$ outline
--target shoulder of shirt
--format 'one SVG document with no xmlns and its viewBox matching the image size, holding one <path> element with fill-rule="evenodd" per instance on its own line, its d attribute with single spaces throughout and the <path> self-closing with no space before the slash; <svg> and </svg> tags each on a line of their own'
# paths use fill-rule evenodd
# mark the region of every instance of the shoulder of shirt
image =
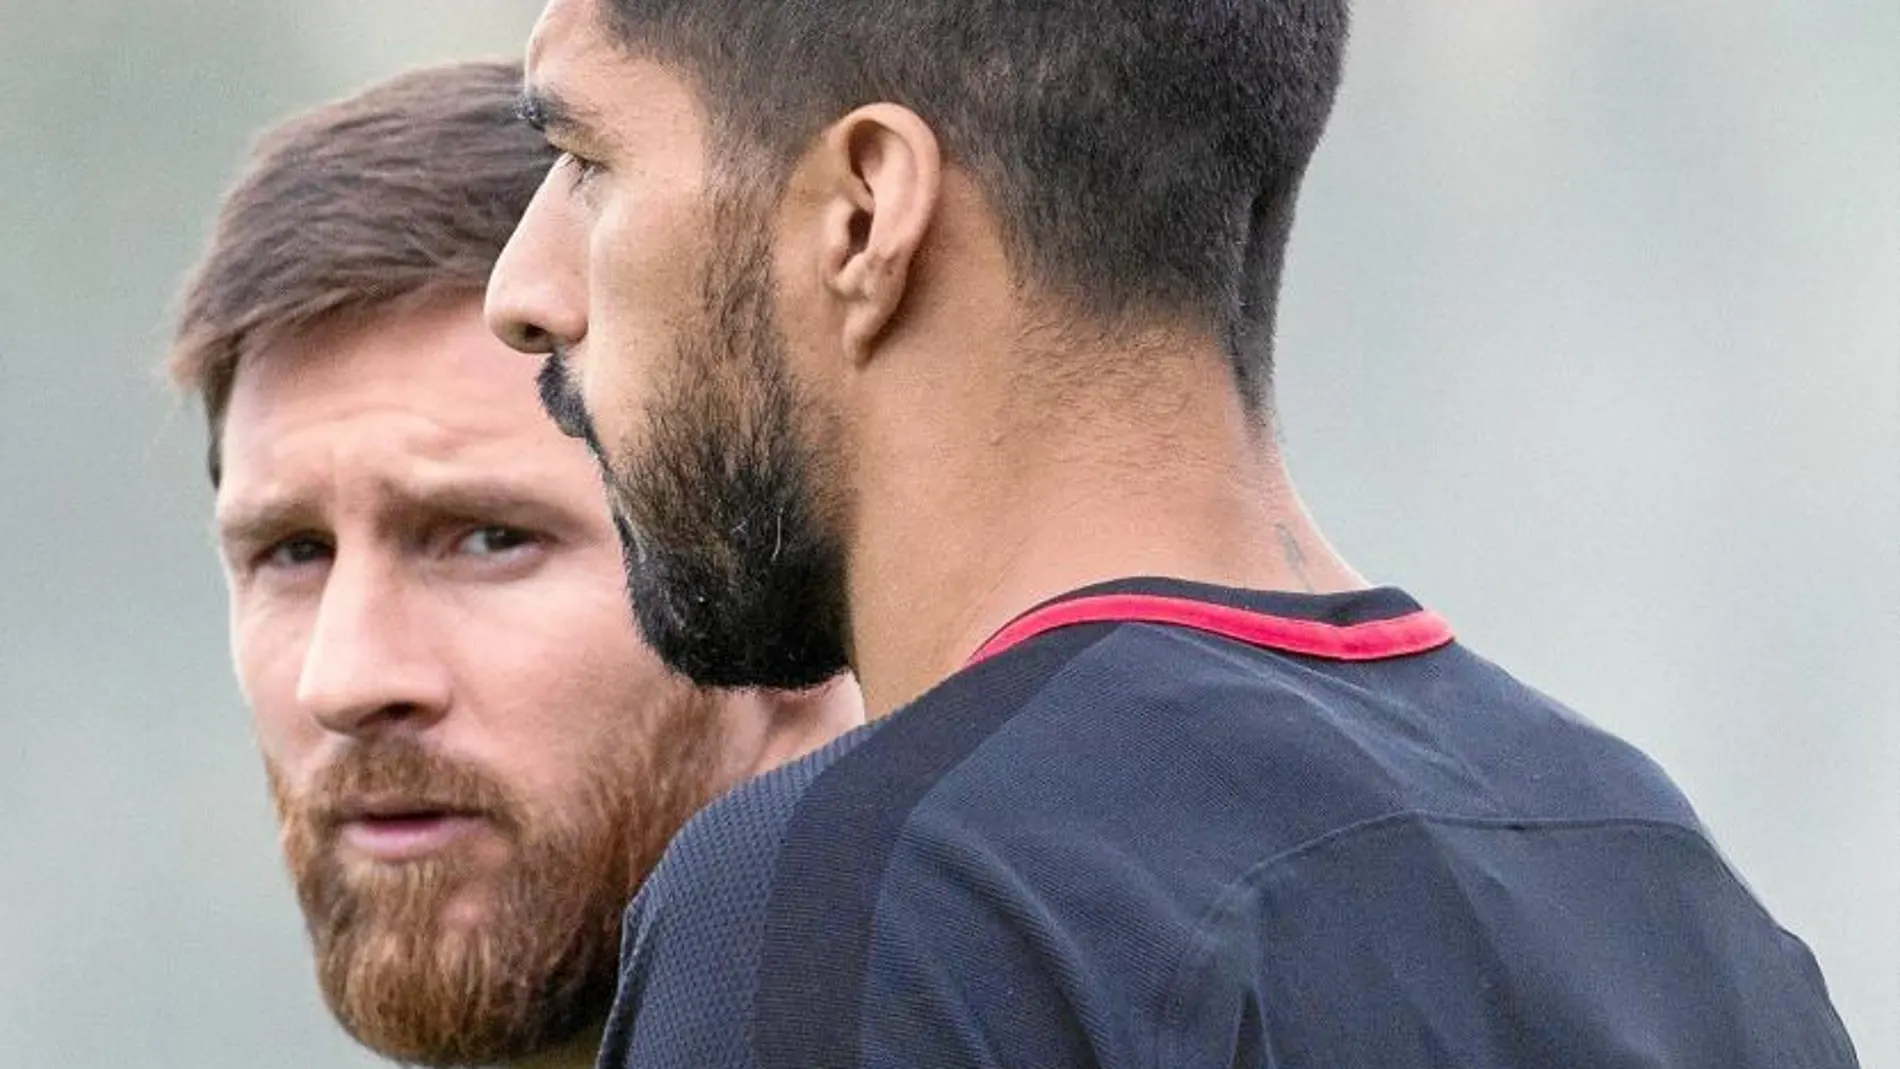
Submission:
<svg viewBox="0 0 1900 1069">
<path fill-rule="evenodd" d="M 1019 707 L 1039 696 L 1051 673 L 1068 663 L 1076 651 L 1093 643 L 1071 641 L 1079 632 L 1099 635 L 1114 628 L 1110 625 L 1070 629 L 1070 633 L 959 672 L 897 713 L 847 732 L 806 756 L 744 782 L 702 809 L 681 828 L 635 899 L 629 915 L 648 917 L 721 892 L 720 888 L 753 883 L 773 871 L 788 828 L 810 789 L 822 779 L 852 781 L 867 775 L 883 778 L 881 763 L 844 759 L 862 746 L 888 754 L 894 746 L 903 751 L 907 726 L 973 701 L 989 707 Z M 877 746 L 865 746 L 881 735 L 893 735 Z"/>
<path fill-rule="evenodd" d="M 1336 717 L 1314 681 L 1337 673 L 1329 664 L 1265 648 L 1237 657 L 1229 639 L 1174 627 L 1117 621 L 1071 627 L 968 668 L 880 724 L 891 729 L 825 775 L 827 796 L 855 780 L 882 798 L 913 775 L 930 781 L 911 801 L 928 796 L 932 824 L 918 825 L 905 807 L 912 845 L 948 828 L 966 832 L 968 822 L 1015 824 L 1022 815 L 1011 799 L 1041 791 L 1037 778 L 996 774 L 1055 730 L 1071 763 L 1124 763 L 1127 754 L 1164 736 L 1170 745 L 1286 761 L 1311 784 L 1340 794 L 1375 793 L 1389 784 L 1390 770 L 1367 750 L 1361 725 Z M 1538 759 L 1586 778 L 1606 779 L 1663 808 L 1688 828 L 1700 827 L 1668 777 L 1641 752 L 1457 643 L 1429 652 L 1436 687 L 1456 678 L 1460 685 L 1498 693 L 1492 703 L 1513 713 L 1541 747 Z M 1177 714 L 1191 714 L 1198 727 L 1187 734 L 1165 726 L 1178 723 Z M 1000 729 L 1006 721 L 1043 723 L 1041 728 L 1011 733 Z M 919 752 L 941 748 L 943 757 L 916 759 Z M 1348 665 L 1340 690 L 1355 690 Z M 1627 808 L 1606 797 L 1603 804 L 1618 813 Z M 959 770 L 980 765 L 981 773 L 959 777 Z M 1077 734 L 1078 720 L 1093 734 Z"/>
<path fill-rule="evenodd" d="M 674 837 L 636 899 L 635 910 L 651 913 L 661 904 L 695 896 L 720 883 L 749 878 L 760 868 L 772 868 L 787 824 L 809 786 L 837 760 L 877 733 L 879 722 L 853 729 L 805 756 L 739 784 L 694 815 Z"/>
</svg>

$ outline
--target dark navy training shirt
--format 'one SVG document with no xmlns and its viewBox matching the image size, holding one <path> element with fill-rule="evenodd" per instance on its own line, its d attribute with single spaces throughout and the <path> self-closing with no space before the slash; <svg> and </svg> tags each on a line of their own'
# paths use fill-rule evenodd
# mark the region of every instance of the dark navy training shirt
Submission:
<svg viewBox="0 0 1900 1069">
<path fill-rule="evenodd" d="M 1131 580 L 1096 586 L 1030 612 L 985 647 L 977 661 L 899 712 L 722 798 L 684 828 L 628 913 L 620 988 L 601 1059 L 605 1069 L 702 1069 L 1288 1067 L 1385 1069 L 1515 1067 L 1796 1069 L 1857 1064 L 1809 950 L 1775 923 L 1725 863 L 1679 792 L 1650 760 L 1454 642 L 1444 623 L 1392 588 L 1323 597 L 1240 591 L 1169 580 Z"/>
</svg>

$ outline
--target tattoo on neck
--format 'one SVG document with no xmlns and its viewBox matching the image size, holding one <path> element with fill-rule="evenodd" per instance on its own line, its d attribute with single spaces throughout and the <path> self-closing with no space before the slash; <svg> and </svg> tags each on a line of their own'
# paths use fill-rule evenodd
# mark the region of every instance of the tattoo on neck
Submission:
<svg viewBox="0 0 1900 1069">
<path fill-rule="evenodd" d="M 1316 589 L 1308 572 L 1306 555 L 1297 538 L 1285 524 L 1276 524 L 1275 529 L 1281 548 L 1285 562 L 1306 593 L 1315 593 Z"/>
</svg>

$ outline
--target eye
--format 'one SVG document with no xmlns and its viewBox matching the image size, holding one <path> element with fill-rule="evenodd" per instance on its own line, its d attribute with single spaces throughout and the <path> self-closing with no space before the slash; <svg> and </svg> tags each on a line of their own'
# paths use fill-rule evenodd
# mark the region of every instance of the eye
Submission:
<svg viewBox="0 0 1900 1069">
<path fill-rule="evenodd" d="M 333 552 L 330 546 L 317 537 L 306 535 L 298 535 L 281 540 L 264 549 L 254 560 L 254 566 L 259 569 L 287 570 L 306 567 L 329 559 Z"/>
<path fill-rule="evenodd" d="M 488 525 L 471 530 L 457 543 L 456 552 L 474 556 L 500 556 L 536 544 L 539 540 L 537 536 L 523 529 L 504 525 Z"/>
</svg>

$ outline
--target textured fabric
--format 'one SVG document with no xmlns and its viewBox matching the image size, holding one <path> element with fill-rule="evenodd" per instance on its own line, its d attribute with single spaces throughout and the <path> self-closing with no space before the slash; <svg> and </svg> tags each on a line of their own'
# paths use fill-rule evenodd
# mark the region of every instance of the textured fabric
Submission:
<svg viewBox="0 0 1900 1069">
<path fill-rule="evenodd" d="M 627 911 L 623 931 L 619 987 L 604 1036 L 600 1065 L 605 1067 L 655 1064 L 710 1067 L 751 1065 L 748 1033 L 737 1024 L 749 1018 L 771 879 L 785 824 L 803 790 L 833 760 L 879 728 L 873 724 L 846 735 L 805 758 L 733 791 L 684 826 Z"/>
<path fill-rule="evenodd" d="M 1857 1064 L 1809 952 L 1768 917 L 1718 856 L 1687 803 L 1651 761 L 1454 643 L 1411 655 L 1348 662 L 1291 654 L 1199 628 L 1105 621 L 1050 630 L 961 672 L 898 714 L 719 801 L 684 830 L 630 913 L 622 985 L 601 1063 L 607 1067 L 1270 1067 L 1845 1067 Z M 1138 592 L 1349 628 L 1419 612 L 1396 590 L 1305 598 L 1144 579 L 1081 593 Z"/>
</svg>

